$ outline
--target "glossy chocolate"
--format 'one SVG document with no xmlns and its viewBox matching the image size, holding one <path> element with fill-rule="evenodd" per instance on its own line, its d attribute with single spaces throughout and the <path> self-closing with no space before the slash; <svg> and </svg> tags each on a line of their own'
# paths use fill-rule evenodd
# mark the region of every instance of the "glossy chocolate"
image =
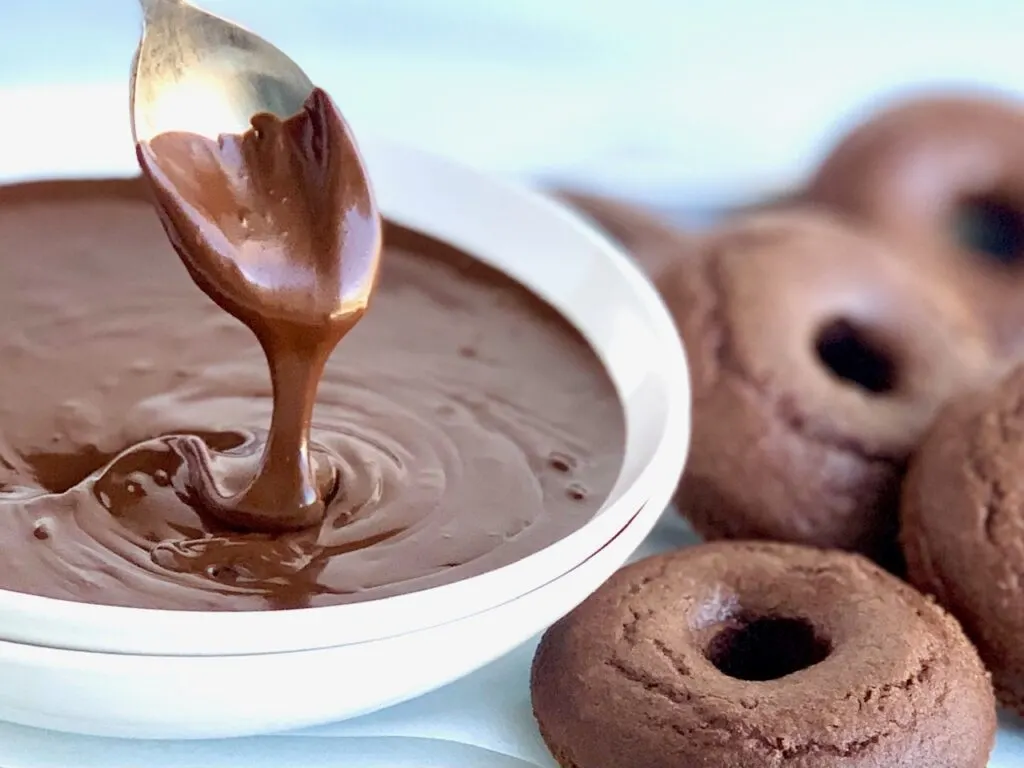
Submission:
<svg viewBox="0 0 1024 768">
<path fill-rule="evenodd" d="M 316 465 L 309 449 L 310 420 L 323 368 L 338 342 L 359 321 L 368 306 L 378 267 L 381 236 L 380 219 L 354 139 L 331 99 L 318 88 L 309 97 L 301 112 L 284 121 L 266 113 L 252 118 L 252 128 L 243 135 L 223 135 L 216 141 L 189 133 L 165 133 L 137 146 L 139 162 L 152 187 L 160 217 L 169 238 L 196 284 L 218 305 L 248 326 L 263 348 L 270 369 L 275 405 L 267 442 L 242 490 L 226 494 L 217 482 L 209 454 L 198 440 L 182 444 L 192 481 L 188 491 L 194 502 L 235 528 L 269 532 L 295 530 L 321 523 L 331 496 L 338 491 L 339 469 L 328 460 Z"/>
<path fill-rule="evenodd" d="M 316 488 L 324 506 L 319 523 L 272 532 L 274 505 L 255 505 L 262 521 L 236 520 L 197 496 L 193 457 L 202 456 L 221 498 L 230 500 L 250 486 L 266 445 L 275 392 L 253 319 L 235 306 L 242 323 L 198 291 L 170 247 L 140 181 L 33 184 L 0 188 L 1 324 L 0 437 L 0 588 L 87 602 L 176 609 L 251 610 L 316 606 L 370 599 L 448 583 L 522 559 L 579 527 L 598 509 L 617 476 L 625 443 L 622 411 L 612 384 L 590 348 L 556 312 L 511 280 L 454 249 L 398 227 L 385 227 L 381 273 L 370 309 L 325 363 L 313 413 L 310 446 L 313 467 L 329 467 L 328 480 Z"/>
</svg>

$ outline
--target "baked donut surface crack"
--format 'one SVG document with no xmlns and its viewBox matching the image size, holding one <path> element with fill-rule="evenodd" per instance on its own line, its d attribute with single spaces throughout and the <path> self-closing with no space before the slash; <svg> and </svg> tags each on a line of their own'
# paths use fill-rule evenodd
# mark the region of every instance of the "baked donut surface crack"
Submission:
<svg viewBox="0 0 1024 768">
<path fill-rule="evenodd" d="M 936 596 L 961 622 L 992 672 L 999 699 L 1018 712 L 1024 712 L 1024 613 L 1022 602 L 1024 574 L 1024 481 L 1019 470 L 1024 464 L 1024 367 L 1018 367 L 989 390 L 964 395 L 948 405 L 938 417 L 911 466 L 903 492 L 901 539 L 907 560 L 909 577 L 916 586 Z"/>
<path fill-rule="evenodd" d="M 701 765 L 707 768 L 921 766 L 933 768 L 982 768 L 994 740 L 995 719 L 990 682 L 976 653 L 953 618 L 928 599 L 860 556 L 785 544 L 719 541 L 648 559 L 621 570 L 594 595 L 545 634 L 534 660 L 531 688 L 535 713 L 547 743 L 564 768 Z"/>
<path fill-rule="evenodd" d="M 729 224 L 704 238 L 693 254 L 662 276 L 659 285 L 687 347 L 693 381 L 694 427 L 691 455 L 677 498 L 681 510 L 704 538 L 770 539 L 860 551 L 880 560 L 895 559 L 899 486 L 906 461 L 937 408 L 952 395 L 990 376 L 993 354 L 984 326 L 944 284 L 912 269 L 883 242 L 827 216 L 795 211 L 755 215 Z"/>
</svg>

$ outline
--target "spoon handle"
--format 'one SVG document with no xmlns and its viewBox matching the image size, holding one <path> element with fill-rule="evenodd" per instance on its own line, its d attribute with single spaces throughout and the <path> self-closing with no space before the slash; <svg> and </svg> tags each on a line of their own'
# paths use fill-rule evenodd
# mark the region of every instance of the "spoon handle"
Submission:
<svg viewBox="0 0 1024 768">
<path fill-rule="evenodd" d="M 138 0 L 146 17 L 149 18 L 158 14 L 172 7 L 178 7 L 185 4 L 184 0 Z"/>
</svg>

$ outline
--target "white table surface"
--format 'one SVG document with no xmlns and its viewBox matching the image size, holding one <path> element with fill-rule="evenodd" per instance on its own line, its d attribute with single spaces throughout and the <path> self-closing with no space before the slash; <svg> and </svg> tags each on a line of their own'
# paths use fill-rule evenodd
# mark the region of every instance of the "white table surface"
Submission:
<svg viewBox="0 0 1024 768">
<path fill-rule="evenodd" d="M 388 134 L 496 173 L 533 180 L 553 179 L 697 210 L 748 199 L 789 185 L 806 172 L 834 134 L 868 102 L 885 94 L 929 84 L 960 83 L 1024 92 L 1024 70 L 1020 65 L 1024 4 L 1016 0 L 905 0 L 899 4 L 874 0 L 706 2 L 702 0 L 522 0 L 501 3 L 476 0 L 209 0 L 206 7 L 244 22 L 288 51 L 339 100 L 358 130 Z M 152 743 L 76 737 L 0 724 L 0 766 L 7 768 L 333 768 L 501 768 L 552 767 L 530 717 L 527 678 L 532 643 L 485 669 L 429 696 L 368 717 L 290 735 L 228 741 Z M 75 165 L 81 175 L 118 165 L 131 171 L 134 160 L 127 127 L 126 75 L 139 20 L 134 0 L 4 0 L 0 5 L 0 93 L 8 107 L 0 132 L 0 174 L 11 176 L 36 165 L 34 149 L 46 143 L 54 172 Z M 1024 765 L 1024 730 L 1008 720 L 1001 731 L 991 768 Z M 681 545 L 689 535 L 671 515 L 643 549 L 647 552 Z M 59 121 L 58 99 L 82 115 L 73 132 Z"/>
</svg>

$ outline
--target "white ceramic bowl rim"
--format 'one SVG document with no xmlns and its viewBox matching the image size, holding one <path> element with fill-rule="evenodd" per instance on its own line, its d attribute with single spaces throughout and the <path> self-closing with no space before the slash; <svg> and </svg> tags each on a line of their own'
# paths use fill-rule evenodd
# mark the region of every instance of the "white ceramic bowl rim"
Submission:
<svg viewBox="0 0 1024 768">
<path fill-rule="evenodd" d="M 284 611 L 222 612 L 168 611 L 83 604 L 0 590 L 0 640 L 52 647 L 113 653 L 172 655 L 228 655 L 285 652 L 371 641 L 451 622 L 512 600 L 572 570 L 615 536 L 659 487 L 676 483 L 686 457 L 690 430 L 690 390 L 684 355 L 673 322 L 654 289 L 623 253 L 574 215 L 540 195 L 487 178 L 458 165 L 377 137 L 360 140 L 382 212 L 392 221 L 450 243 L 508 273 L 555 306 L 588 338 L 613 378 L 625 409 L 627 428 L 625 460 L 617 483 L 601 510 L 580 529 L 544 549 L 510 565 L 448 585 L 362 603 Z M 33 172 L 23 156 L 17 173 L 5 175 L 0 165 L 0 182 L 95 175 L 130 176 L 137 170 L 122 158 L 112 160 L 107 174 L 84 173 L 72 167 L 56 173 L 40 154 L 39 172 Z"/>
<path fill-rule="evenodd" d="M 106 762 L 118 760 L 123 739 L 180 739 L 236 737 L 297 728 L 348 719 L 414 698 L 470 673 L 525 642 L 578 603 L 629 557 L 656 524 L 673 488 L 664 484 L 659 493 L 615 537 L 581 564 L 538 589 L 496 607 L 446 624 L 366 643 L 273 654 L 218 656 L 161 656 L 102 653 L 60 649 L 0 641 L 0 671 L 6 684 L 0 692 L 0 717 L 23 725 L 119 738 Z M 280 691 L 289 691 L 283 706 Z"/>
</svg>

